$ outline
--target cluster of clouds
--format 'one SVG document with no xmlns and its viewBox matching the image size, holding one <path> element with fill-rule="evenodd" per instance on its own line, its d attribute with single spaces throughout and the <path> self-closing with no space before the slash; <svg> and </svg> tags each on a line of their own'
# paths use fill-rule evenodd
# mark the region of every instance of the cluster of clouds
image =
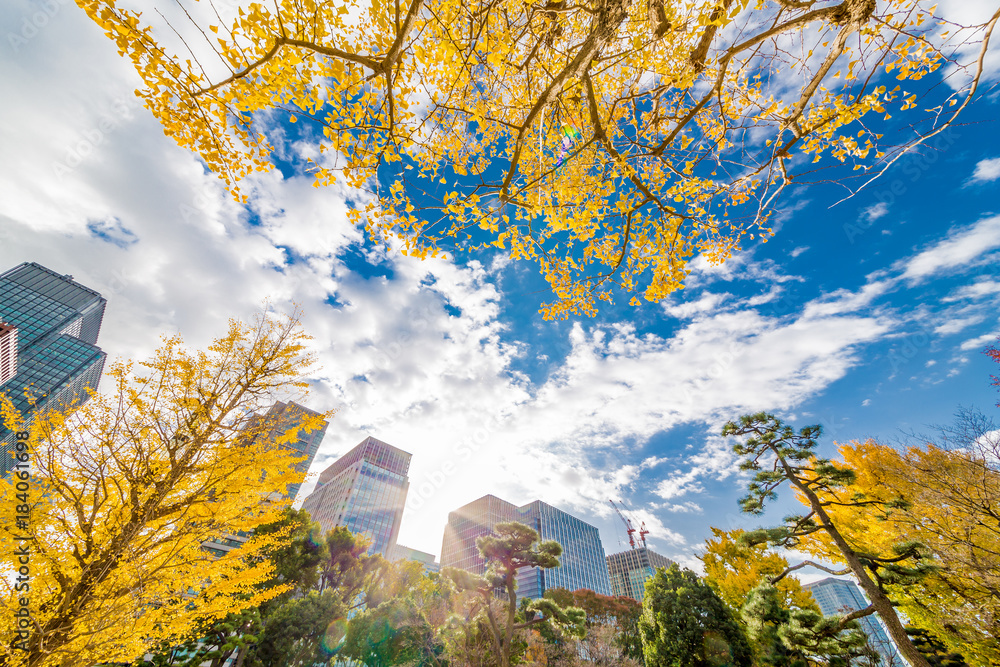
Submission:
<svg viewBox="0 0 1000 667">
<path fill-rule="evenodd" d="M 661 314 L 677 324 L 670 334 L 641 333 L 629 322 L 579 323 L 553 330 L 570 349 L 534 380 L 515 370 L 515 362 L 537 354 L 510 332 L 497 283 L 506 265 L 457 264 L 441 258 L 417 261 L 386 248 L 370 249 L 347 219 L 348 206 L 367 195 L 338 186 L 314 189 L 308 176 L 272 172 L 251 177 L 249 207 L 238 206 L 194 157 L 166 140 L 159 125 L 134 102 L 135 74 L 83 14 L 72 7 L 55 12 L 37 34 L 3 56 L 10 65 L 0 70 L 0 86 L 23 100 L 0 108 L 0 269 L 31 259 L 69 273 L 110 299 L 100 344 L 114 356 L 148 357 L 162 335 L 180 331 L 191 345 L 203 346 L 222 331 L 228 317 L 252 317 L 265 298 L 277 306 L 299 305 L 319 359 L 308 404 L 318 409 L 337 409 L 314 473 L 369 434 L 412 452 L 411 495 L 401 541 L 436 553 L 447 512 L 488 492 L 519 503 L 536 498 L 587 516 L 613 521 L 605 500 L 643 489 L 653 501 L 633 513 L 674 556 L 694 547 L 690 538 L 664 524 L 666 514 L 703 514 L 706 482 L 735 479 L 737 462 L 721 438 L 705 435 L 692 450 L 648 451 L 652 437 L 690 423 L 714 433 L 726 418 L 758 409 L 793 410 L 859 365 L 864 347 L 898 332 L 906 318 L 876 306 L 883 295 L 989 259 L 1000 243 L 1000 216 L 957 228 L 937 243 L 876 274 L 857 290 L 840 289 L 794 305 L 784 300 L 785 288 L 803 280 L 747 253 L 718 268 L 696 259 L 688 286 L 698 297 L 664 302 Z M 980 305 L 1000 293 L 1000 283 L 986 275 L 952 293 L 945 320 L 935 323 L 938 336 L 953 335 L 984 320 Z M 34 5 L 24 0 L 0 7 L 0 26 L 16 26 Z M 1000 158 L 979 163 L 972 180 L 982 182 L 1000 177 Z M 739 297 L 724 287 L 735 278 L 760 284 L 758 296 Z M 962 351 L 987 342 L 985 334 L 961 343 Z M 354 271 L 359 260 L 375 270 Z"/>
</svg>

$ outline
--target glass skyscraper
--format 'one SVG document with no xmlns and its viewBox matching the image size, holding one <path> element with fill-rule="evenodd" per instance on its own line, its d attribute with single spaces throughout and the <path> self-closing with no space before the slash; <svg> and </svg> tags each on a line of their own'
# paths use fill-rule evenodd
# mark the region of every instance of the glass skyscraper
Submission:
<svg viewBox="0 0 1000 667">
<path fill-rule="evenodd" d="M 363 535 L 371 541 L 370 554 L 377 553 L 391 559 L 396 544 L 409 484 L 408 473 L 411 455 L 373 437 L 368 437 L 322 472 L 314 490 L 304 501 L 303 508 L 309 512 L 313 520 L 319 522 L 324 533 L 337 526 L 345 526 L 353 533 Z"/>
<path fill-rule="evenodd" d="M 290 428 L 294 427 L 305 416 L 313 416 L 319 413 L 294 402 L 285 403 L 278 400 L 262 418 L 273 424 L 266 437 L 274 441 Z M 297 441 L 285 445 L 296 451 L 297 455 L 305 455 L 304 459 L 294 466 L 296 471 L 305 474 L 311 465 L 328 428 L 329 422 L 323 419 L 321 428 L 306 433 L 303 429 L 299 431 Z M 301 487 L 301 482 L 289 486 L 286 496 L 294 501 Z"/>
<path fill-rule="evenodd" d="M 97 389 L 106 356 L 96 345 L 107 301 L 100 294 L 74 281 L 71 276 L 61 275 L 35 263 L 25 263 L 0 274 L 0 377 L 6 378 L 0 389 L 23 415 L 29 415 L 36 409 L 78 404 L 88 400 L 87 389 Z M 15 435 L 0 424 L 1 475 L 13 467 L 10 449 Z"/>
<path fill-rule="evenodd" d="M 561 587 L 569 590 L 588 589 L 603 595 L 610 595 L 611 591 L 604 551 L 597 528 L 565 512 L 540 501 L 535 501 L 520 507 L 491 495 L 487 495 L 450 513 L 443 540 L 441 566 L 452 566 L 482 575 L 486 569 L 486 562 L 480 557 L 475 538 L 491 534 L 496 524 L 515 521 L 525 524 L 537 531 L 541 540 L 556 540 L 563 548 L 559 567 L 550 569 L 526 568 L 518 572 L 518 598 L 540 599 L 546 590 Z"/>
<path fill-rule="evenodd" d="M 640 547 L 607 556 L 607 563 L 613 595 L 628 597 L 640 602 L 643 598 L 646 581 L 658 567 L 668 568 L 673 564 L 671 560 L 644 547 Z"/>
<path fill-rule="evenodd" d="M 825 616 L 840 615 L 868 607 L 869 603 L 855 582 L 848 580 L 832 578 L 827 578 L 810 584 L 804 584 L 803 588 L 810 591 Z M 879 654 L 882 667 L 901 667 L 908 665 L 876 615 L 872 614 L 858 619 L 862 631 L 866 634 L 873 649 Z"/>
</svg>

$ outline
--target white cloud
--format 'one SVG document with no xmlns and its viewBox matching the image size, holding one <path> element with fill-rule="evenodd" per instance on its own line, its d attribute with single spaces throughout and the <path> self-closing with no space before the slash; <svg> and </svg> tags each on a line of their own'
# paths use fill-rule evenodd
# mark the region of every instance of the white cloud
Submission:
<svg viewBox="0 0 1000 667">
<path fill-rule="evenodd" d="M 1000 157 L 996 158 L 985 159 L 977 162 L 974 172 L 969 183 L 979 183 L 992 182 L 1000 178 Z"/>
<path fill-rule="evenodd" d="M 818 298 L 808 303 L 804 312 L 804 316 L 812 318 L 856 312 L 871 305 L 875 299 L 887 292 L 892 286 L 892 280 L 875 280 L 867 283 L 855 293 L 845 289 L 839 289 Z"/>
<path fill-rule="evenodd" d="M 984 253 L 1000 246 L 1000 216 L 992 216 L 981 220 L 971 225 L 951 232 L 945 240 L 937 242 L 931 247 L 903 263 L 900 267 L 902 271 L 901 277 L 913 285 L 925 280 L 931 276 L 961 267 L 965 268 L 974 260 Z"/>
<path fill-rule="evenodd" d="M 948 335 L 957 333 L 971 326 L 980 323 L 984 318 L 983 314 L 969 317 L 952 319 L 936 327 L 933 331 L 940 335 Z"/>
<path fill-rule="evenodd" d="M 796 258 L 802 254 L 810 249 L 809 246 L 800 246 L 793 249 L 790 253 L 791 258 Z"/>
<path fill-rule="evenodd" d="M 688 319 L 717 309 L 727 298 L 732 296 L 727 293 L 719 293 L 705 292 L 695 301 L 690 301 L 681 303 L 671 306 L 669 301 L 665 301 L 662 306 L 665 313 L 669 316 L 681 319 Z"/>
<path fill-rule="evenodd" d="M 692 469 L 685 472 L 675 471 L 673 475 L 661 481 L 656 488 L 656 494 L 662 498 L 668 500 L 691 493 L 701 493 L 704 489 L 699 480 L 704 471 L 696 469 Z"/>
<path fill-rule="evenodd" d="M 888 214 L 888 205 L 884 202 L 879 202 L 864 209 L 860 217 L 869 224 L 873 223 Z"/>
<path fill-rule="evenodd" d="M 669 512 L 678 513 L 692 513 L 701 514 L 704 510 L 700 505 L 692 501 L 687 501 L 681 504 L 671 504 L 663 506 L 663 509 Z"/>
<path fill-rule="evenodd" d="M 868 407 L 871 403 L 871 399 L 865 399 L 864 401 L 863 399 L 862 406 Z"/>
<path fill-rule="evenodd" d="M 697 443 L 683 461 L 642 451 L 652 436 L 682 424 L 706 424 L 714 433 L 722 420 L 756 409 L 789 410 L 816 396 L 858 364 L 862 347 L 883 337 L 898 325 L 887 315 L 864 313 L 893 283 L 880 277 L 856 291 L 842 290 L 813 299 L 800 311 L 775 318 L 748 308 L 775 300 L 785 283 L 803 279 L 782 273 L 777 264 L 740 254 L 722 267 L 709 267 L 701 256 L 692 262 L 692 285 L 747 279 L 768 285 L 767 293 L 729 304 L 730 294 L 704 293 L 695 301 L 663 308 L 681 321 L 672 335 L 638 334 L 630 324 L 545 325 L 571 349 L 547 376 L 533 382 L 513 370 L 513 361 L 529 351 L 506 330 L 494 277 L 506 264 L 458 266 L 438 258 L 421 262 L 389 253 L 367 258 L 392 277 L 365 277 L 350 269 L 345 255 L 359 246 L 361 232 L 345 221 L 346 199 L 364 195 L 338 187 L 315 189 L 308 179 L 261 173 L 249 180 L 253 224 L 194 157 L 172 144 L 145 110 L 115 102 L 130 99 L 136 75 L 79 11 L 61 13 L 0 72 L 0 86 L 32 100 L 32 105 L 0 105 L 0 146 L 11 158 L 0 161 L 0 268 L 32 259 L 72 273 L 110 298 L 100 344 L 113 355 L 146 357 L 164 333 L 181 330 L 192 345 L 201 346 L 221 331 L 227 317 L 250 317 L 266 296 L 279 306 L 299 302 L 321 363 L 308 404 L 320 409 L 339 408 L 312 470 L 316 472 L 370 433 L 412 453 L 410 503 L 401 541 L 437 554 L 447 512 L 490 491 L 517 503 L 539 498 L 570 511 L 606 516 L 605 500 L 641 488 L 671 500 L 657 511 L 637 510 L 656 540 L 679 547 L 686 539 L 664 524 L 669 512 L 700 513 L 703 504 L 681 498 L 738 473 L 730 445 L 715 435 Z M 53 178 L 53 169 L 109 116 L 118 120 L 63 179 Z M 964 261 L 971 251 L 951 249 L 934 260 L 915 258 L 905 269 L 920 277 Z M 14 22 L 33 5 L 23 1 L 0 8 Z M 951 235 L 945 243 L 961 243 L 968 230 Z"/>
<path fill-rule="evenodd" d="M 965 341 L 961 344 L 959 349 L 966 351 L 983 348 L 995 342 L 1000 334 L 1000 333 L 988 333 Z M 963 359 L 963 361 L 967 361 L 967 359 Z"/>
<path fill-rule="evenodd" d="M 972 284 L 964 286 L 956 291 L 951 295 L 943 300 L 949 302 L 964 300 L 973 300 L 996 294 L 1000 294 L 1000 281 L 984 279 Z"/>
</svg>

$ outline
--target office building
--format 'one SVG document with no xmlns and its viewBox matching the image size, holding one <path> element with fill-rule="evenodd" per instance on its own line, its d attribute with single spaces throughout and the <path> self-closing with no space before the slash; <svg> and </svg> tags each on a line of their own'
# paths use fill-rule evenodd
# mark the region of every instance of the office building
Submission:
<svg viewBox="0 0 1000 667">
<path fill-rule="evenodd" d="M 605 556 L 597 528 L 541 501 L 535 501 L 520 507 L 491 495 L 487 495 L 450 513 L 442 545 L 441 566 L 452 566 L 482 575 L 486 569 L 486 563 L 481 557 L 476 546 L 476 538 L 491 534 L 496 524 L 515 521 L 525 524 L 537 531 L 542 541 L 554 539 L 563 547 L 559 568 L 526 568 L 518 571 L 518 598 L 541 598 L 546 590 L 554 588 L 565 588 L 569 590 L 588 589 L 604 595 L 610 595 L 611 590 Z"/>
<path fill-rule="evenodd" d="M 0 389 L 27 419 L 35 410 L 77 405 L 88 399 L 87 389 L 97 390 L 106 356 L 96 345 L 107 301 L 98 293 L 74 281 L 71 276 L 58 274 L 35 263 L 25 263 L 0 274 L 0 376 L 5 379 Z M 1 474 L 10 470 L 14 463 L 10 453 L 15 435 L 0 424 Z"/>
<path fill-rule="evenodd" d="M 318 415 L 319 413 L 294 402 L 287 403 L 278 401 L 260 418 L 266 420 L 269 426 L 268 430 L 265 436 L 273 442 L 283 435 L 286 431 L 300 423 L 304 418 Z M 303 460 L 296 464 L 295 470 L 303 474 L 307 473 L 313 461 L 329 425 L 329 421 L 323 420 L 320 428 L 307 432 L 303 428 L 298 431 L 297 439 L 293 442 L 283 444 L 295 451 L 297 456 L 304 456 Z M 285 497 L 289 498 L 294 501 L 301 487 L 301 482 L 289 486 Z"/>
<path fill-rule="evenodd" d="M 3 386 L 8 381 L 14 378 L 17 372 L 17 329 L 0 321 L 0 386 Z"/>
<path fill-rule="evenodd" d="M 432 572 L 439 572 L 440 566 L 435 559 L 435 555 L 405 546 L 397 544 L 390 552 L 388 559 L 392 561 L 406 560 L 420 563 L 424 567 L 425 571 Z"/>
<path fill-rule="evenodd" d="M 314 521 L 319 522 L 324 533 L 337 526 L 345 526 L 353 533 L 363 535 L 371 541 L 369 552 L 389 557 L 396 543 L 409 484 L 408 473 L 411 455 L 372 437 L 368 437 L 322 472 L 314 490 L 303 502 L 303 508 L 309 512 Z"/>
<path fill-rule="evenodd" d="M 654 572 L 658 568 L 668 568 L 674 563 L 669 559 L 643 546 L 607 556 L 607 564 L 612 592 L 616 596 L 625 596 L 641 602 L 643 598 L 646 581 Z"/>
<path fill-rule="evenodd" d="M 805 589 L 810 591 L 825 616 L 840 615 L 865 608 L 870 604 L 857 584 L 850 580 L 831 578 L 827 578 L 820 581 L 802 585 Z M 881 667 L 900 667 L 908 664 L 901 655 L 877 616 L 874 614 L 857 619 L 861 628 L 868 638 L 870 645 L 880 655 Z"/>
</svg>

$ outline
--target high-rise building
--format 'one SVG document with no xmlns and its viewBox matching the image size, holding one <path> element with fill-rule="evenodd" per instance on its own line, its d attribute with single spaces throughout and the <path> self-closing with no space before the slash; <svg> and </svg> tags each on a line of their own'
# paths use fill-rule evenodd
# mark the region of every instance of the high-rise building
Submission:
<svg viewBox="0 0 1000 667">
<path fill-rule="evenodd" d="M 0 376 L 7 378 L 0 388 L 23 415 L 29 416 L 38 409 L 83 403 L 88 397 L 87 389 L 97 389 L 106 356 L 96 345 L 107 301 L 98 293 L 74 281 L 71 276 L 61 275 L 35 263 L 25 263 L 0 274 Z M 1 475 L 13 467 L 10 449 L 15 435 L 0 424 Z"/>
<path fill-rule="evenodd" d="M 397 544 L 391 551 L 387 558 L 391 561 L 406 560 L 420 563 L 426 571 L 433 572 L 439 572 L 440 566 L 435 559 L 435 555 L 412 548 Z"/>
<path fill-rule="evenodd" d="M 827 578 L 810 584 L 804 584 L 803 588 L 810 591 L 824 615 L 840 615 L 868 607 L 869 603 L 860 588 L 853 581 L 833 578 Z M 879 654 L 882 667 L 901 667 L 908 664 L 903 657 L 876 615 L 872 614 L 857 619 L 871 646 Z"/>
<path fill-rule="evenodd" d="M 294 402 L 285 403 L 278 400 L 262 418 L 270 422 L 271 426 L 265 437 L 274 441 L 289 429 L 298 424 L 304 417 L 318 415 L 319 413 Z M 302 454 L 305 458 L 294 466 L 296 471 L 305 474 L 311 465 L 328 428 L 329 422 L 324 419 L 320 428 L 308 432 L 299 430 L 297 441 L 284 445 L 296 451 L 297 456 Z M 289 486 L 286 496 L 294 501 L 302 483 L 297 483 Z"/>
<path fill-rule="evenodd" d="M 640 547 L 607 556 L 607 563 L 612 591 L 613 595 L 628 597 L 641 602 L 643 598 L 646 581 L 658 567 L 668 568 L 673 564 L 671 560 L 644 547 Z"/>
<path fill-rule="evenodd" d="M 481 557 L 476 546 L 476 538 L 491 534 L 497 523 L 516 521 L 529 526 L 538 532 L 541 540 L 556 540 L 563 548 L 559 567 L 550 569 L 526 568 L 518 572 L 518 598 L 541 598 L 546 590 L 561 587 L 569 590 L 588 589 L 603 595 L 610 595 L 611 591 L 604 551 L 597 528 L 541 501 L 535 501 L 520 507 L 491 495 L 487 495 L 450 513 L 443 540 L 441 566 L 452 566 L 482 575 L 486 569 L 486 563 Z"/>
<path fill-rule="evenodd" d="M 389 557 L 396 544 L 409 484 L 408 473 L 411 455 L 373 437 L 368 437 L 322 472 L 312 493 L 304 500 L 303 507 L 325 532 L 337 526 L 345 526 L 353 533 L 363 535 L 371 541 L 369 552 Z"/>
<path fill-rule="evenodd" d="M 17 329 L 0 321 L 0 386 L 2 386 L 8 381 L 14 378 L 17 372 Z"/>
</svg>

